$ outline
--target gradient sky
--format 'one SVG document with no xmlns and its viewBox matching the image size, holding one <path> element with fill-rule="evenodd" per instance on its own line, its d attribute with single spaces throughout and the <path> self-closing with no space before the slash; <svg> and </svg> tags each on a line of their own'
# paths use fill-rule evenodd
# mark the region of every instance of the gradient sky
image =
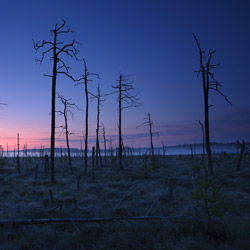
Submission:
<svg viewBox="0 0 250 250">
<path fill-rule="evenodd" d="M 71 27 L 76 33 L 61 38 L 69 41 L 74 38 L 81 43 L 79 57 L 85 58 L 90 72 L 98 73 L 101 79 L 90 83 L 90 90 L 96 94 L 98 82 L 104 94 L 112 91 L 111 85 L 118 79 L 120 73 L 127 75 L 134 81 L 134 86 L 140 93 L 141 101 L 145 104 L 137 109 L 123 110 L 123 135 L 125 146 L 149 146 L 148 127 L 136 128 L 150 112 L 154 125 L 154 130 L 160 133 L 154 139 L 156 146 L 160 146 L 162 141 L 167 145 L 201 142 L 201 129 L 197 120 L 203 121 L 203 96 L 201 78 L 197 78 L 194 71 L 199 69 L 199 55 L 192 33 L 196 34 L 203 50 L 216 49 L 213 62 L 222 64 L 215 72 L 215 77 L 223 84 L 223 91 L 234 105 L 230 105 L 215 92 L 210 94 L 210 103 L 215 105 L 210 109 L 211 131 L 211 140 L 219 142 L 235 141 L 238 137 L 249 141 L 250 137 L 250 61 L 250 0 L 214 0 L 210 1 L 196 0 L 118 0 L 24 1 L 1 1 L 0 16 L 1 36 L 0 85 L 1 83 L 0 102 L 9 104 L 0 110 L 0 144 L 14 148 L 16 144 L 16 134 L 20 133 L 21 147 L 25 142 L 30 147 L 49 146 L 50 130 L 51 78 L 43 77 L 43 73 L 52 74 L 52 61 L 47 57 L 41 65 L 34 62 L 41 55 L 33 50 L 32 37 L 37 41 L 53 39 L 49 32 L 63 17 L 67 22 L 67 27 Z M 57 82 L 57 92 L 74 101 L 83 110 L 75 112 L 75 119 L 70 121 L 70 131 L 74 133 L 71 137 L 71 146 L 79 147 L 79 138 L 84 130 L 85 100 L 83 85 L 77 86 L 67 78 L 60 76 Z M 117 96 L 109 96 L 101 111 L 101 123 L 105 124 L 107 137 L 117 144 L 118 125 Z M 96 118 L 96 100 L 90 104 L 90 144 L 95 140 Z M 65 61 L 72 67 L 71 74 L 77 77 L 83 74 L 83 65 L 69 58 Z M 65 146 L 64 138 L 58 129 L 56 146 Z M 63 124 L 61 117 L 57 116 L 57 127 Z M 56 110 L 63 108 L 57 99 Z"/>
</svg>

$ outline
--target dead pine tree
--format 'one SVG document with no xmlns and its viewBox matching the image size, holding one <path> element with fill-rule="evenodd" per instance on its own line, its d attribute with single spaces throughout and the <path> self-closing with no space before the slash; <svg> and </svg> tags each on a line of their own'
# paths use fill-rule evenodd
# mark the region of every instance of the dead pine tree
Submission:
<svg viewBox="0 0 250 250">
<path fill-rule="evenodd" d="M 80 82 L 75 85 L 84 84 L 85 90 L 86 105 L 85 122 L 85 140 L 84 163 L 84 172 L 85 176 L 87 173 L 88 156 L 87 158 L 88 151 L 88 120 L 89 102 L 89 94 L 90 92 L 88 90 L 88 83 L 94 80 L 89 79 L 89 76 L 96 76 L 99 80 L 99 75 L 95 73 L 92 73 L 88 72 L 87 64 L 86 63 L 85 59 L 83 59 L 84 73 L 84 74 L 80 80 L 80 81 L 84 80 L 82 81 L 84 82 Z"/>
<path fill-rule="evenodd" d="M 72 111 L 72 109 L 76 108 L 79 109 L 76 104 L 70 102 L 71 100 L 72 99 L 67 99 L 61 95 L 58 94 L 58 97 L 63 105 L 63 111 L 55 111 L 57 112 L 64 117 L 65 125 L 59 127 L 62 128 L 62 134 L 64 133 L 66 136 L 66 141 L 68 156 L 68 160 L 70 168 L 72 168 L 71 157 L 69 142 L 69 135 L 73 134 L 74 133 L 70 133 L 68 129 L 68 113 L 70 113 L 72 117 L 72 119 L 74 118 L 74 114 Z"/>
<path fill-rule="evenodd" d="M 56 23 L 54 29 L 50 30 L 53 37 L 52 41 L 42 40 L 42 42 L 35 42 L 33 39 L 34 48 L 36 52 L 42 49 L 42 54 L 40 59 L 36 59 L 36 61 L 42 63 L 46 55 L 50 54 L 53 62 L 53 66 L 52 75 L 43 74 L 46 76 L 52 78 L 52 85 L 51 108 L 51 131 L 50 150 L 51 172 L 51 181 L 53 184 L 55 180 L 54 177 L 54 173 L 55 151 L 55 115 L 56 85 L 58 75 L 64 75 L 73 80 L 73 81 L 77 81 L 69 74 L 69 68 L 65 62 L 64 57 L 72 57 L 79 61 L 77 57 L 78 51 L 75 46 L 78 43 L 74 40 L 70 43 L 65 44 L 62 40 L 59 39 L 59 36 L 69 34 L 73 32 L 70 28 L 65 28 L 66 21 L 62 18 L 62 24 L 60 25 Z"/>
<path fill-rule="evenodd" d="M 118 100 L 117 98 L 118 103 L 119 119 L 118 128 L 119 126 L 119 144 L 118 149 L 119 163 L 120 169 L 123 169 L 122 162 L 122 111 L 125 109 L 134 107 L 138 107 L 142 105 L 139 101 L 138 95 L 139 93 L 138 92 L 134 94 L 130 93 L 135 90 L 133 86 L 133 81 L 130 81 L 127 77 L 120 74 L 117 85 L 113 85 L 112 88 L 116 90 L 112 93 L 117 93 L 118 95 Z"/>
<path fill-rule="evenodd" d="M 103 123 L 102 126 L 102 130 L 104 145 L 104 163 L 106 167 L 107 157 L 107 143 L 105 131 L 105 127 Z"/>
<path fill-rule="evenodd" d="M 210 140 L 209 119 L 209 110 L 213 105 L 209 105 L 209 91 L 211 90 L 215 91 L 225 98 L 226 101 L 230 104 L 232 104 L 227 98 L 221 91 L 219 88 L 222 86 L 215 78 L 214 74 L 212 72 L 213 69 L 217 68 L 220 64 L 213 64 L 212 65 L 211 60 L 213 56 L 216 51 L 214 50 L 209 49 L 207 62 L 204 62 L 205 55 L 204 57 L 204 52 L 201 48 L 200 43 L 194 33 L 193 36 L 197 45 L 199 51 L 200 61 L 200 69 L 196 72 L 198 77 L 201 73 L 202 79 L 203 89 L 204 101 L 204 105 L 205 135 L 205 141 L 207 157 L 208 169 L 209 175 L 212 176 L 213 174 L 213 165 L 211 149 L 210 144 Z"/>
<path fill-rule="evenodd" d="M 100 120 L 100 106 L 102 106 L 102 102 L 103 102 L 106 100 L 102 98 L 103 96 L 101 94 L 100 87 L 98 84 L 97 104 L 97 120 L 96 137 L 96 166 L 98 169 L 99 162 L 100 160 L 100 165 L 102 166 L 101 152 L 100 148 L 99 139 Z"/>
<path fill-rule="evenodd" d="M 97 120 L 96 137 L 96 164 L 95 164 L 97 169 L 99 165 L 99 160 L 102 167 L 102 162 L 100 150 L 99 138 L 100 120 L 100 106 L 102 106 L 102 102 L 106 101 L 105 100 L 101 94 L 100 88 L 99 84 L 98 86 L 97 95 L 92 95 L 94 94 L 90 93 L 92 98 L 97 99 Z"/>
<path fill-rule="evenodd" d="M 154 145 L 153 144 L 153 135 L 156 134 L 160 134 L 157 132 L 152 132 L 152 130 L 153 122 L 152 122 L 150 113 L 148 111 L 148 117 L 143 119 L 147 120 L 138 126 L 136 127 L 138 128 L 142 126 L 149 126 L 150 141 L 151 153 L 151 157 L 152 163 L 155 163 Z"/>
</svg>

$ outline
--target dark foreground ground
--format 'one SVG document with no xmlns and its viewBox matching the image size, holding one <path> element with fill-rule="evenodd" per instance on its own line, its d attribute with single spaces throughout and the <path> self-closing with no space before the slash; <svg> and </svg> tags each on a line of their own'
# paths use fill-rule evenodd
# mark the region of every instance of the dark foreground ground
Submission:
<svg viewBox="0 0 250 250">
<path fill-rule="evenodd" d="M 199 188 L 197 177 L 203 170 L 201 160 L 197 158 L 193 159 L 189 156 L 167 156 L 166 158 L 158 157 L 156 163 L 152 165 L 149 158 L 134 157 L 127 160 L 124 166 L 124 170 L 120 171 L 116 161 L 95 170 L 95 183 L 92 183 L 91 168 L 89 168 L 86 176 L 83 175 L 83 167 L 80 160 L 73 160 L 73 171 L 69 168 L 64 159 L 57 159 L 55 174 L 56 183 L 51 185 L 49 174 L 45 175 L 43 162 L 37 158 L 21 159 L 21 174 L 17 173 L 16 164 L 12 158 L 1 163 L 0 172 L 0 219 L 45 218 L 75 218 L 152 216 L 185 216 L 194 219 L 178 219 L 131 221 L 120 221 L 96 223 L 65 223 L 34 225 L 0 225 L 0 249 L 121 249 L 238 249 L 250 249 L 250 161 L 249 156 L 243 159 L 242 170 L 236 171 L 237 156 L 223 154 L 214 157 L 214 175 L 213 180 L 215 187 L 222 185 L 221 192 L 227 195 L 226 201 L 228 205 L 223 208 L 222 217 L 212 216 L 211 223 L 208 229 L 206 216 L 199 220 L 195 211 L 199 209 L 194 203 L 192 193 Z M 38 164 L 38 170 L 37 179 L 35 179 L 35 164 Z M 80 185 L 77 191 L 77 183 L 80 175 Z"/>
</svg>

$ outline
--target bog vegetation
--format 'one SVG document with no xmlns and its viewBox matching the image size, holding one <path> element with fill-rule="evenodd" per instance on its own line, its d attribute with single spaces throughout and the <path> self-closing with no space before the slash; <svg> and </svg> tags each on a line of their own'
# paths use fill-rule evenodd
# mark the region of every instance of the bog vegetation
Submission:
<svg viewBox="0 0 250 250">
<path fill-rule="evenodd" d="M 63 19 L 61 24 L 56 24 L 52 31 L 53 39 L 34 43 L 34 48 L 42 56 L 37 61 L 42 63 L 49 54 L 53 62 L 52 74 L 44 74 L 52 79 L 51 131 L 50 150 L 48 155 L 42 146 L 39 155 L 30 155 L 26 144 L 23 148 L 21 158 L 19 146 L 19 133 L 17 140 L 17 152 L 10 156 L 1 146 L 0 155 L 0 249 L 7 249 L 249 249 L 250 221 L 249 211 L 250 203 L 250 186 L 249 151 L 244 142 L 238 144 L 240 152 L 236 154 L 222 154 L 212 155 L 210 144 L 209 123 L 209 90 L 213 90 L 223 96 L 227 102 L 231 103 L 220 90 L 221 86 L 211 71 L 219 65 L 211 62 L 215 51 L 209 50 L 207 62 L 203 62 L 205 57 L 197 37 L 194 35 L 200 58 L 200 68 L 197 72 L 201 75 L 204 94 L 204 124 L 199 120 L 202 129 L 203 153 L 199 155 L 194 154 L 191 145 L 191 155 L 170 156 L 162 141 L 162 154 L 157 154 L 153 143 L 154 129 L 150 112 L 141 125 L 149 129 L 149 152 L 136 154 L 134 150 L 125 146 L 122 135 L 122 115 L 125 109 L 138 107 L 142 104 L 130 78 L 120 74 L 116 84 L 112 86 L 114 92 L 103 94 L 99 85 L 97 89 L 97 94 L 88 92 L 88 84 L 95 78 L 99 79 L 98 73 L 89 73 L 85 59 L 79 60 L 78 43 L 74 40 L 67 44 L 63 44 L 63 36 L 73 32 L 65 27 L 66 23 Z M 68 125 L 69 115 L 73 115 L 73 109 L 78 108 L 71 99 L 58 95 L 65 109 L 61 111 L 56 110 L 56 94 L 57 78 L 60 74 L 70 78 L 76 85 L 83 84 L 86 102 L 84 132 L 84 148 L 81 140 L 81 149 L 77 155 L 70 150 L 70 129 Z M 101 127 L 100 107 L 111 94 L 117 96 L 118 108 L 118 130 L 119 138 L 118 147 L 114 148 L 111 141 L 106 136 L 104 123 Z M 88 136 L 89 98 L 97 98 L 96 145 L 89 151 Z M 65 123 L 61 128 L 66 137 L 67 152 L 57 155 L 55 148 L 55 126 L 56 112 L 63 116 Z M 83 74 L 78 78 L 71 75 L 65 60 L 67 56 L 83 63 Z M 101 132 L 103 139 L 103 147 L 102 151 L 99 138 Z"/>
</svg>

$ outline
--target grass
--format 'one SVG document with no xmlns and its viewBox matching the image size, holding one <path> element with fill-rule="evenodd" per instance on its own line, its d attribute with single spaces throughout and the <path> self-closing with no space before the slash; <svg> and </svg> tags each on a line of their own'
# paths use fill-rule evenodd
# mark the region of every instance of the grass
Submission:
<svg viewBox="0 0 250 250">
<path fill-rule="evenodd" d="M 120 171 L 116 161 L 115 163 L 96 169 L 96 182 L 92 183 L 91 172 L 90 168 L 87 175 L 83 176 L 83 167 L 80 160 L 73 159 L 73 171 L 68 167 L 66 163 L 60 160 L 56 161 L 55 176 L 56 183 L 52 186 L 49 175 L 45 176 L 43 164 L 37 158 L 21 161 L 21 174 L 17 173 L 16 163 L 11 159 L 7 159 L 0 169 L 0 219 L 22 218 L 105 217 L 111 216 L 114 212 L 116 216 L 146 216 L 150 208 L 150 215 L 177 215 L 183 213 L 190 206 L 194 182 L 192 176 L 195 176 L 195 169 L 190 156 L 167 156 L 164 160 L 162 156 L 157 159 L 157 166 L 153 169 L 139 157 L 133 157 L 133 161 L 128 159 L 129 165 L 124 165 L 124 170 Z M 215 218 L 209 235 L 197 223 L 188 221 L 160 221 L 120 222 L 78 224 L 80 232 L 70 223 L 62 224 L 23 226 L 0 226 L 0 249 L 250 249 L 249 237 L 250 233 L 250 217 L 249 213 L 250 203 L 250 176 L 249 159 L 243 160 L 242 170 L 236 172 L 236 155 L 220 155 L 214 157 L 214 165 L 215 175 L 212 180 L 218 185 L 223 185 L 221 191 L 227 195 L 228 202 L 235 207 L 234 211 L 226 214 L 220 219 Z M 196 156 L 195 165 L 202 168 L 201 160 Z M 36 180 L 34 167 L 38 163 L 38 177 Z M 77 191 L 77 178 L 81 175 L 80 187 Z M 62 209 L 51 209 L 61 203 Z M 49 196 L 52 189 L 53 199 Z"/>
</svg>

